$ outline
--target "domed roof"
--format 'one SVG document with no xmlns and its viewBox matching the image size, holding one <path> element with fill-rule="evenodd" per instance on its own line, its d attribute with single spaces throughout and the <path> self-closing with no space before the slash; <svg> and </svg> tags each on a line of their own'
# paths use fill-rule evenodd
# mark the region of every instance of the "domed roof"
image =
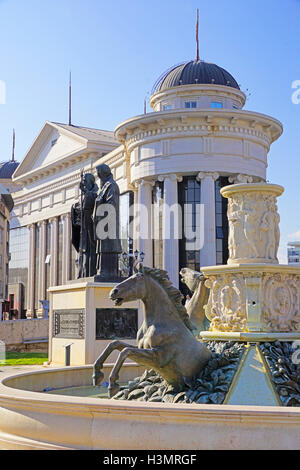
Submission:
<svg viewBox="0 0 300 470">
<path fill-rule="evenodd" d="M 201 61 L 190 61 L 173 67 L 166 72 L 158 79 L 153 88 L 153 93 L 159 92 L 169 88 L 183 85 L 198 84 L 210 84 L 228 86 L 238 89 L 240 89 L 239 85 L 231 74 L 218 65 L 200 60 Z"/>
<path fill-rule="evenodd" d="M 12 161 L 1 162 L 0 165 L 0 179 L 11 179 L 12 176 L 19 164 L 19 162 L 14 161 L 10 160 Z"/>
</svg>

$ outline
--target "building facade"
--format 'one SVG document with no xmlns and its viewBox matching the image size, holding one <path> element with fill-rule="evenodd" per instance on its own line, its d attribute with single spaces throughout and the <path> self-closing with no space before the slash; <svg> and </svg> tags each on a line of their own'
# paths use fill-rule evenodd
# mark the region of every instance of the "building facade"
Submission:
<svg viewBox="0 0 300 470">
<path fill-rule="evenodd" d="M 265 115 L 243 109 L 246 97 L 233 77 L 221 67 L 201 61 L 193 61 L 171 68 L 155 84 L 150 101 L 153 112 L 128 119 L 111 132 L 47 122 L 14 174 L 13 181 L 24 188 L 14 194 L 15 207 L 11 223 L 11 244 L 12 260 L 18 260 L 20 266 L 10 265 L 10 281 L 24 285 L 25 293 L 23 314 L 29 318 L 44 316 L 40 300 L 47 299 L 49 286 L 62 284 L 75 277 L 75 254 L 71 244 L 70 210 L 72 205 L 79 196 L 79 182 L 81 169 L 96 174 L 96 166 L 103 162 L 110 166 L 121 191 L 121 235 L 124 251 L 137 250 L 145 254 L 144 264 L 166 269 L 173 283 L 178 286 L 180 268 L 186 266 L 199 270 L 203 266 L 226 263 L 228 255 L 227 237 L 228 227 L 226 214 L 228 202 L 220 196 L 220 189 L 225 185 L 238 182 L 265 181 L 270 145 L 282 134 L 282 125 L 277 120 Z M 191 246 L 185 233 L 198 228 L 202 232 L 202 242 L 200 247 Z M 153 208 L 141 215 L 130 211 L 130 206 Z M 198 207 L 202 207 L 202 217 L 198 218 Z M 147 236 L 140 236 L 147 225 Z"/>
<path fill-rule="evenodd" d="M 11 312 L 10 308 L 8 284 L 9 263 L 10 257 L 9 237 L 10 223 L 10 215 L 14 205 L 11 192 L 15 190 L 16 186 L 12 181 L 12 175 L 18 166 L 18 162 L 12 161 L 1 162 L 0 165 L 0 321 L 6 319 L 15 318 L 15 312 Z"/>
<path fill-rule="evenodd" d="M 288 243 L 288 263 L 289 265 L 300 266 L 300 241 L 295 241 L 297 242 L 292 242 Z"/>
</svg>

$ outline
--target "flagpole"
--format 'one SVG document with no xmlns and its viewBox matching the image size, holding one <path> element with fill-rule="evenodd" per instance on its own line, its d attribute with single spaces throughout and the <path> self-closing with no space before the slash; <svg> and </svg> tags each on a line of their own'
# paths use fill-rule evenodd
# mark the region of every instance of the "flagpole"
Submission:
<svg viewBox="0 0 300 470">
<path fill-rule="evenodd" d="M 69 126 L 73 125 L 72 124 L 71 111 L 71 107 L 72 91 L 71 86 L 72 88 L 71 80 L 72 76 L 71 78 L 71 72 L 70 70 L 69 81 Z"/>
<path fill-rule="evenodd" d="M 11 161 L 14 162 L 15 160 L 15 129 L 13 129 L 13 138 L 12 153 L 12 157 Z"/>
<path fill-rule="evenodd" d="M 199 9 L 197 9 L 197 14 L 196 31 L 196 35 L 197 51 L 197 55 L 196 60 L 198 63 L 199 59 Z"/>
</svg>

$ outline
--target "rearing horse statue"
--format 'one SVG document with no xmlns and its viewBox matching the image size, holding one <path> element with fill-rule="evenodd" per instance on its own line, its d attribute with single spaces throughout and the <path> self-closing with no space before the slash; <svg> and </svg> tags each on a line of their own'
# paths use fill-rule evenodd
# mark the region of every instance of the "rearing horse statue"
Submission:
<svg viewBox="0 0 300 470">
<path fill-rule="evenodd" d="M 101 371 L 104 362 L 114 350 L 119 350 L 120 354 L 109 377 L 109 386 L 108 393 L 111 398 L 117 391 L 120 386 L 117 382 L 120 369 L 124 362 L 128 358 L 147 368 L 152 368 L 166 380 L 168 384 L 179 390 L 190 384 L 194 377 L 198 376 L 211 357 L 211 353 L 202 341 L 196 339 L 192 332 L 193 328 L 185 308 L 182 304 L 182 294 L 172 284 L 166 271 L 141 266 L 139 271 L 115 287 L 110 294 L 110 298 L 118 306 L 125 302 L 141 299 L 143 303 L 144 317 L 143 323 L 137 334 L 137 347 L 118 340 L 111 342 L 101 354 L 94 364 L 93 384 L 98 385 L 104 376 Z"/>
</svg>

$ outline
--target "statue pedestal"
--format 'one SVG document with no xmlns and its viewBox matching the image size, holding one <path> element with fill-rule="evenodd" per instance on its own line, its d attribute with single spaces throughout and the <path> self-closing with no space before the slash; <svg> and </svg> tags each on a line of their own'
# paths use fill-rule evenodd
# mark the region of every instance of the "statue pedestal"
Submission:
<svg viewBox="0 0 300 470">
<path fill-rule="evenodd" d="M 110 291 L 117 284 L 112 282 L 95 282 L 92 277 L 71 282 L 66 285 L 52 287 L 49 289 L 50 299 L 49 364 L 54 365 L 83 365 L 93 363 L 108 344 L 114 339 L 119 339 L 135 346 L 137 329 L 141 326 L 143 320 L 142 305 L 140 301 L 126 303 L 126 307 L 115 307 L 109 296 Z M 113 362 L 117 359 L 118 351 L 109 357 L 109 362 Z M 69 364 L 67 363 L 69 355 Z"/>
<path fill-rule="evenodd" d="M 200 332 L 201 339 L 231 342 L 245 342 L 245 349 L 224 403 L 232 405 L 271 405 L 300 406 L 300 393 L 297 384 L 299 380 L 297 365 L 300 361 L 300 268 L 278 264 L 277 254 L 280 236 L 279 231 L 279 215 L 277 211 L 277 198 L 284 191 L 281 186 L 262 183 L 238 184 L 222 188 L 221 194 L 228 199 L 229 241 L 229 257 L 228 264 L 224 266 L 203 267 L 202 271 L 206 278 L 205 284 L 210 290 L 208 302 L 205 308 L 205 313 L 210 322 L 210 330 Z"/>
<path fill-rule="evenodd" d="M 203 273 L 207 278 L 206 286 L 210 288 L 210 295 L 206 310 L 206 316 L 211 322 L 209 331 L 200 332 L 202 339 L 213 340 L 261 342 L 281 340 L 286 341 L 300 340 L 300 268 L 285 265 L 263 264 L 247 264 L 245 265 L 231 265 L 208 267 L 201 268 Z"/>
</svg>

